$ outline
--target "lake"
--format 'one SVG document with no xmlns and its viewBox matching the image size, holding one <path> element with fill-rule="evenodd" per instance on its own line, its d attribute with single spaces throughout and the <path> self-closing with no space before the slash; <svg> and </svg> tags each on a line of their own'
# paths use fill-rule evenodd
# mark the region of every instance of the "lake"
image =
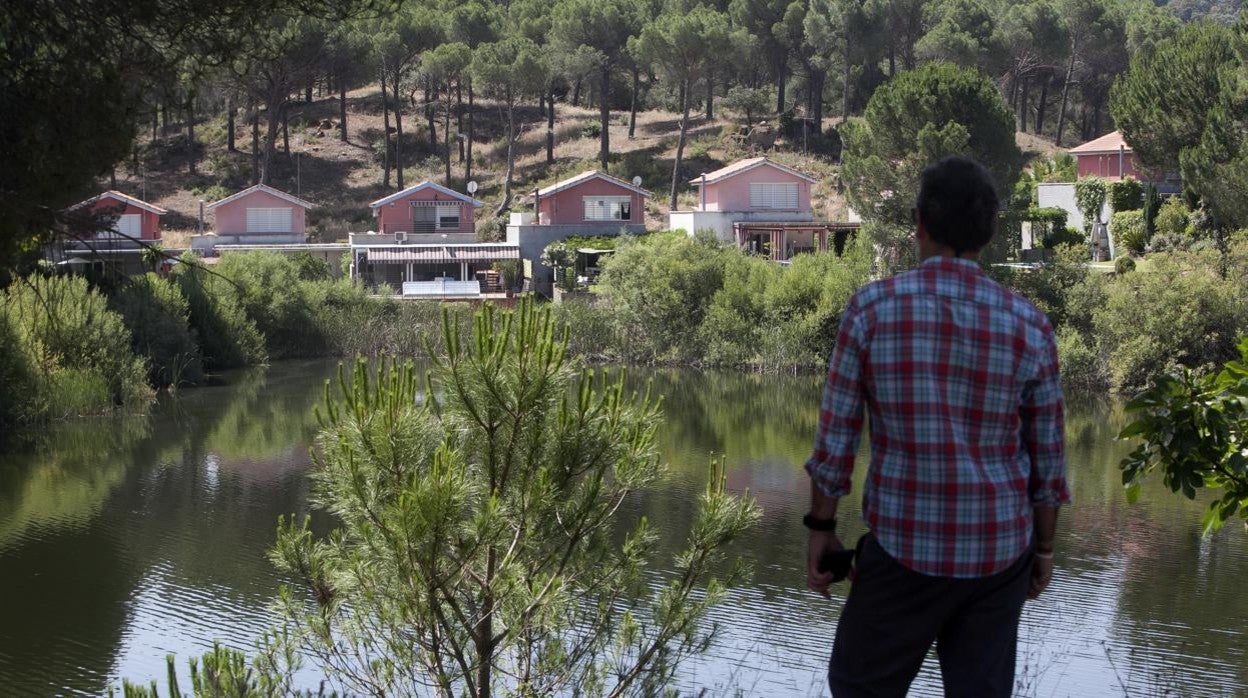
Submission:
<svg viewBox="0 0 1248 698">
<path fill-rule="evenodd" d="M 269 607 L 282 580 L 266 558 L 280 514 L 309 512 L 308 447 L 315 432 L 314 408 L 335 362 L 291 362 L 229 376 L 230 385 L 189 390 L 163 397 L 150 416 L 85 420 L 48 428 L 32 442 L 0 454 L 0 695 L 101 694 L 124 677 L 141 682 L 165 676 L 165 654 L 177 653 L 180 667 L 218 640 L 245 650 L 275 621 Z M 1117 463 L 1130 447 L 1112 440 L 1124 417 L 1115 403 L 1072 399 L 1068 404 L 1067 433 L 1074 504 L 1061 511 L 1055 581 L 1041 599 L 1026 605 L 1020 634 L 1018 695 L 1248 695 L 1248 596 L 1238 584 L 1248 578 L 1248 536 L 1237 522 L 1204 539 L 1198 529 L 1206 496 L 1192 503 L 1153 482 L 1135 505 L 1126 504 Z M 738 547 L 755 574 L 713 613 L 721 631 L 710 652 L 681 668 L 679 689 L 692 693 L 785 696 L 826 695 L 825 666 L 845 586 L 839 584 L 830 603 L 804 589 L 805 513 L 809 482 L 801 468 L 814 432 L 821 378 L 633 370 L 630 381 L 651 380 L 664 399 L 665 419 L 658 439 L 670 471 L 660 486 L 630 499 L 621 514 L 631 521 L 643 513 L 665 537 L 661 550 L 673 552 L 683 539 L 712 454 L 727 458 L 729 488 L 751 491 L 763 509 L 763 518 Z M 850 541 L 861 532 L 857 491 L 842 503 L 843 537 Z M 939 672 L 930 656 L 911 695 L 940 695 Z M 300 676 L 311 687 L 317 676 Z"/>
</svg>

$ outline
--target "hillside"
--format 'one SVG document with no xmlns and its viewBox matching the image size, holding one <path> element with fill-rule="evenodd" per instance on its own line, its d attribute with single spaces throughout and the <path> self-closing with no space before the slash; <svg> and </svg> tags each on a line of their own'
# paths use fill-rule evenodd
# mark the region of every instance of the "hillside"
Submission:
<svg viewBox="0 0 1248 698">
<path fill-rule="evenodd" d="M 318 205 L 309 217 L 310 240 L 321 242 L 345 239 L 347 232 L 370 229 L 369 202 L 397 189 L 393 174 L 390 189 L 383 188 L 380 146 L 383 123 L 380 95 L 376 88 L 352 92 L 348 98 L 348 142 L 339 141 L 337 100 L 331 97 L 290 104 L 290 158 L 283 153 L 280 132 L 269 185 L 300 195 Z M 171 122 L 167 135 L 153 141 L 149 133 L 139 136 L 137 169 L 131 160 L 116 169 L 117 188 L 169 210 L 162 222 L 166 247 L 185 247 L 195 230 L 199 199 L 209 203 L 251 184 L 251 126 L 240 118 L 236 125 L 236 152 L 228 152 L 224 115 L 196 123 L 197 175 L 188 174 L 184 127 Z M 845 199 L 834 190 L 836 166 L 829 157 L 801 154 L 801 143 L 785 143 L 768 123 L 755 124 L 755 140 L 721 134 L 741 131 L 745 123 L 732 117 L 692 120 L 683 168 L 684 181 L 743 157 L 764 154 L 820 178 L 812 195 L 819 214 L 835 219 L 845 216 Z M 582 130 L 598 121 L 596 110 L 557 105 L 555 165 L 547 165 L 545 155 L 546 121 L 533 106 L 516 110 L 520 130 L 513 190 L 517 196 L 584 170 L 597 168 L 598 137 Z M 627 139 L 628 113 L 615 111 L 611 124 L 612 174 L 627 180 L 639 175 L 654 195 L 647 207 L 647 223 L 652 230 L 666 227 L 671 173 L 679 127 L 679 115 L 661 111 L 639 112 L 635 139 Z M 479 183 L 478 198 L 486 202 L 477 220 L 489 219 L 501 200 L 506 163 L 505 114 L 492 102 L 477 102 L 472 179 Z M 428 178 L 445 185 L 441 149 L 430 146 L 424 115 L 409 108 L 404 113 L 403 160 L 406 187 Z M 464 191 L 464 164 L 452 153 L 452 188 Z M 681 206 L 694 204 L 693 187 L 682 185 Z M 443 121 L 437 120 L 438 139 L 443 137 Z M 512 210 L 520 210 L 524 203 L 513 200 Z M 108 177 L 102 177 L 99 186 L 108 188 Z"/>
</svg>

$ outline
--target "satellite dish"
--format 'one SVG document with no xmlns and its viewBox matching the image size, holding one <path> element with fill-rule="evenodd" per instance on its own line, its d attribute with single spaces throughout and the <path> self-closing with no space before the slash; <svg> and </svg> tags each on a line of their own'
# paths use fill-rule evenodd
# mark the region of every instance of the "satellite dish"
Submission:
<svg viewBox="0 0 1248 698">
<path fill-rule="evenodd" d="M 640 186 L 642 182 L 642 178 L 639 176 L 634 176 L 632 179 L 632 184 L 639 187 Z"/>
<path fill-rule="evenodd" d="M 467 190 L 469 194 L 475 194 L 478 189 L 478 184 L 475 180 L 467 182 Z"/>
</svg>

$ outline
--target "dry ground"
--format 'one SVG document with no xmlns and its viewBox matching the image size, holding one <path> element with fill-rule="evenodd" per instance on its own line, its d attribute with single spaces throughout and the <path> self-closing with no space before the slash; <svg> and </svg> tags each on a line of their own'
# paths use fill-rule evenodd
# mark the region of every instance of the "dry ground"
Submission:
<svg viewBox="0 0 1248 698">
<path fill-rule="evenodd" d="M 309 218 L 310 239 L 320 241 L 344 240 L 347 232 L 370 229 L 369 202 L 397 189 L 397 179 L 392 173 L 391 188 L 382 187 L 382 165 L 378 152 L 383 126 L 380 97 L 375 87 L 348 94 L 348 142 L 339 141 L 337 99 L 331 96 L 290 105 L 290 156 L 283 152 L 280 134 L 268 184 L 295 194 L 297 186 L 302 197 L 318 205 Z M 227 151 L 224 116 L 217 116 L 196 125 L 198 175 L 189 175 L 183 130 L 172 124 L 169 135 L 153 140 L 146 134 L 139 139 L 138 166 L 128 161 L 116 170 L 118 188 L 169 210 L 162 222 L 166 247 L 185 247 L 196 229 L 199 201 L 210 202 L 251 185 L 251 129 L 241 119 L 236 125 L 236 152 Z M 718 119 L 693 118 L 678 186 L 680 209 L 696 203 L 690 179 L 740 158 L 763 154 L 819 178 L 811 194 L 818 215 L 830 220 L 844 219 L 847 204 L 836 188 L 838 166 L 826 156 L 802 153 L 801 143 L 778 142 L 766 150 L 720 134 L 737 130 L 742 122 L 722 110 Z M 598 122 L 598 110 L 559 105 L 556 112 L 555 165 L 547 165 L 545 158 L 546 121 L 531 104 L 517 110 L 518 137 L 513 193 L 516 197 L 587 169 L 598 169 L 598 137 L 584 135 L 585 126 Z M 661 111 L 639 112 L 635 138 L 627 138 L 628 112 L 614 111 L 610 119 L 611 174 L 626 180 L 638 175 L 654 194 L 645 210 L 649 229 L 666 228 L 674 156 L 679 126 L 678 115 Z M 486 203 L 477 220 L 488 219 L 501 201 L 506 162 L 505 115 L 495 102 L 477 100 L 472 179 L 481 185 L 476 196 Z M 423 111 L 409 103 L 403 106 L 403 161 L 406 187 L 427 179 L 446 185 L 441 144 L 430 144 Z M 465 190 L 465 163 L 453 152 L 451 188 Z M 1026 134 L 1019 134 L 1020 145 L 1032 152 L 1051 153 L 1053 146 Z M 439 142 L 444 136 L 440 107 L 436 126 Z M 523 209 L 523 201 L 513 201 L 512 210 Z M 328 129 L 319 128 L 325 119 L 334 124 Z M 452 118 L 451 133 L 459 131 Z M 99 184 L 108 187 L 107 176 Z"/>
</svg>

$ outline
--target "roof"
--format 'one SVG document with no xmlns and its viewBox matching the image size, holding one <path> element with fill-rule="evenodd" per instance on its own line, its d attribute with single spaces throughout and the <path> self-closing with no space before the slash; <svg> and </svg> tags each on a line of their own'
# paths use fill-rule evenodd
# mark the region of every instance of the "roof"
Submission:
<svg viewBox="0 0 1248 698">
<path fill-rule="evenodd" d="M 738 161 L 722 168 L 702 175 L 692 180 L 692 184 L 699 185 L 703 183 L 712 184 L 764 165 L 768 165 L 812 183 L 817 183 L 818 180 L 802 172 L 760 156 L 755 158 Z"/>
<path fill-rule="evenodd" d="M 1125 152 L 1132 152 L 1131 146 L 1126 143 L 1125 139 L 1120 131 L 1114 131 L 1070 149 L 1069 153 L 1074 155 L 1104 153 L 1118 153 L 1121 149 Z"/>
<path fill-rule="evenodd" d="M 240 199 L 256 192 L 262 192 L 270 194 L 295 205 L 308 209 L 314 208 L 314 204 L 264 184 L 258 184 L 207 205 L 206 209 L 211 210 L 217 207 Z"/>
<path fill-rule="evenodd" d="M 369 208 L 376 208 L 403 198 L 426 189 L 431 189 L 477 207 L 482 207 L 484 203 L 469 196 L 452 190 L 427 180 L 418 184 L 372 202 Z"/>
<path fill-rule="evenodd" d="M 369 262 L 408 263 L 446 263 L 501 260 L 506 259 L 519 259 L 519 247 L 506 245 L 484 245 L 411 245 L 374 247 L 366 251 Z"/>
<path fill-rule="evenodd" d="M 72 210 L 90 205 L 106 198 L 110 198 L 128 204 L 133 205 L 141 209 L 160 215 L 164 215 L 168 212 L 164 209 L 114 190 L 109 190 L 75 205 L 69 208 Z"/>
<path fill-rule="evenodd" d="M 625 181 L 595 170 L 590 170 L 538 190 L 538 196 L 548 196 L 596 178 L 606 181 L 639 194 L 644 197 L 653 197 L 652 193 Z"/>
</svg>

